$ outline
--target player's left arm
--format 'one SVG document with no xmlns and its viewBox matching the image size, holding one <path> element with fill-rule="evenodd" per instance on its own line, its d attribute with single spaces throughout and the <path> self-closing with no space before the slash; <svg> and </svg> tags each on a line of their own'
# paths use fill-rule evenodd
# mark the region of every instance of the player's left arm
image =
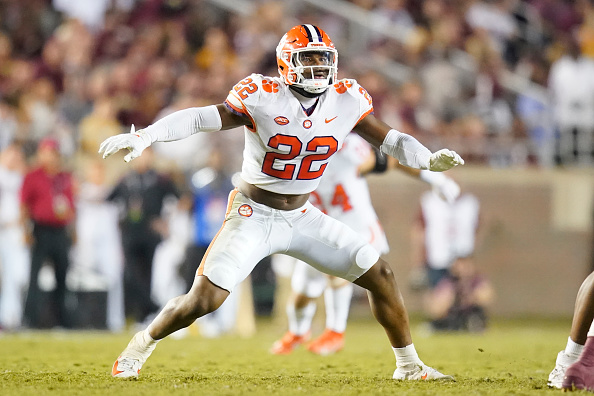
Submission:
<svg viewBox="0 0 594 396">
<path fill-rule="evenodd" d="M 460 187 L 453 179 L 447 176 L 442 172 L 435 172 L 428 170 L 424 170 L 413 168 L 400 164 L 398 160 L 393 157 L 384 155 L 378 149 L 374 148 L 370 152 L 369 156 L 362 162 L 358 169 L 360 177 L 370 173 L 383 173 L 394 169 L 402 172 L 412 177 L 427 183 L 444 199 L 450 203 L 456 200 L 460 193 Z"/>
<path fill-rule="evenodd" d="M 393 129 L 389 125 L 378 119 L 372 114 L 368 114 L 352 129 L 384 153 L 396 158 L 403 165 L 418 169 L 425 169 L 439 172 L 447 170 L 464 163 L 463 159 L 455 152 L 447 149 L 442 149 L 434 153 L 421 144 L 418 140 L 411 136 Z"/>
</svg>

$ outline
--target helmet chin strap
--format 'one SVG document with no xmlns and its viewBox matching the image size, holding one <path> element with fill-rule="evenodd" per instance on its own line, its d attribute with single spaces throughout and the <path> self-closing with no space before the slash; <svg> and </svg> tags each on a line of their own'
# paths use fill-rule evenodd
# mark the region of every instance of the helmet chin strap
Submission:
<svg viewBox="0 0 594 396">
<path fill-rule="evenodd" d="M 327 89 L 327 88 L 322 91 L 323 92 L 314 93 L 306 91 L 304 88 L 295 86 L 293 85 L 289 85 L 289 89 L 290 89 L 303 96 L 309 98 L 314 98 L 318 97 L 324 93 Z"/>
</svg>

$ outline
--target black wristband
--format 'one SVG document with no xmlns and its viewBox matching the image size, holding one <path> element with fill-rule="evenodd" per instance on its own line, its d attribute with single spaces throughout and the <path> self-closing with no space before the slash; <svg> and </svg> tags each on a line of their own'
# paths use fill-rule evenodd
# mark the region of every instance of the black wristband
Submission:
<svg viewBox="0 0 594 396">
<path fill-rule="evenodd" d="M 380 152 L 378 149 L 374 148 L 373 150 L 375 155 L 375 162 L 374 167 L 371 171 L 371 173 L 385 173 L 388 167 L 388 160 L 387 156 Z"/>
</svg>

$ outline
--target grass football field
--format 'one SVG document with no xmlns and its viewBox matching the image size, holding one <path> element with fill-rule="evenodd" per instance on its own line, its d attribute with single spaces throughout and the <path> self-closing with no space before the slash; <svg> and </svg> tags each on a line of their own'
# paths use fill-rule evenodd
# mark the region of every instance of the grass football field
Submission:
<svg viewBox="0 0 594 396">
<path fill-rule="evenodd" d="M 130 339 L 132 333 L 117 334 L 87 331 L 43 331 L 0 335 L 0 395 L 152 395 L 309 395 L 517 395 L 560 394 L 559 390 L 547 389 L 546 381 L 557 354 L 565 345 L 571 320 L 495 320 L 485 334 L 423 334 L 418 322 L 412 322 L 413 336 L 417 350 L 424 361 L 443 372 L 454 375 L 457 382 L 398 382 L 391 379 L 395 358 L 381 327 L 371 319 L 354 319 L 349 322 L 345 349 L 336 355 L 324 357 L 314 355 L 302 348 L 287 356 L 274 356 L 267 353 L 271 343 L 282 334 L 282 327 L 268 320 L 258 320 L 258 334 L 250 338 L 228 336 L 217 339 L 205 339 L 195 334 L 180 340 L 168 338 L 161 342 L 142 370 L 139 380 L 116 380 L 110 377 L 111 364 Z"/>
</svg>

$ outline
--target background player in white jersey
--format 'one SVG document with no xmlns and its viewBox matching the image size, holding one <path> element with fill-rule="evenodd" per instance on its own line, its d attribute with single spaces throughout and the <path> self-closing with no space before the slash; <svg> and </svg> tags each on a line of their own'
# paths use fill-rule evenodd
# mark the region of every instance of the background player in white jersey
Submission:
<svg viewBox="0 0 594 396">
<path fill-rule="evenodd" d="M 143 150 L 155 141 L 179 140 L 198 132 L 211 132 L 245 126 L 245 144 L 240 186 L 230 193 L 226 219 L 199 267 L 193 286 L 187 294 L 172 299 L 146 329 L 136 334 L 114 364 L 111 374 L 116 377 L 136 377 L 159 340 L 219 307 L 238 283 L 245 279 L 261 259 L 274 253 L 283 253 L 302 260 L 322 271 L 351 281 L 367 289 L 373 314 L 385 330 L 396 357 L 396 369 L 392 378 L 400 380 L 452 379 L 421 362 L 412 342 L 407 312 L 390 267 L 361 236 L 342 223 L 324 214 L 308 202 L 309 194 L 316 189 L 331 157 L 342 145 L 347 135 L 353 130 L 384 152 L 398 159 L 402 164 L 413 168 L 444 171 L 464 162 L 455 152 L 445 149 L 432 153 L 413 137 L 395 130 L 374 116 L 372 97 L 354 80 L 337 80 L 337 51 L 325 32 L 311 24 L 292 27 L 282 38 L 277 48 L 277 61 L 281 78 L 253 74 L 240 82 L 231 90 L 224 104 L 180 110 L 165 117 L 143 130 L 110 137 L 101 144 L 99 151 L 107 157 L 122 149 L 131 151 L 123 158 L 128 161 L 140 156 Z"/>
<path fill-rule="evenodd" d="M 106 173 L 105 164 L 97 162 L 87 164 L 84 181 L 80 184 L 77 203 L 76 234 L 76 239 L 73 270 L 81 274 L 81 280 L 90 279 L 89 274 L 97 274 L 104 281 L 107 293 L 106 325 L 109 330 L 117 332 L 123 330 L 125 326 L 123 263 L 123 256 L 118 223 L 118 209 L 116 205 L 106 200 L 111 188 L 106 182 Z"/>
<path fill-rule="evenodd" d="M 23 225 L 20 218 L 20 203 L 19 196 L 26 169 L 26 161 L 22 149 L 16 145 L 8 145 L 0 154 L 0 277 L 1 281 L 0 292 L 0 328 L 7 330 L 16 330 L 22 325 L 24 296 L 26 291 L 29 277 L 30 257 L 29 249 L 25 243 L 25 234 Z"/>
<path fill-rule="evenodd" d="M 327 168 L 317 189 L 310 194 L 310 202 L 325 213 L 342 222 L 358 233 L 375 248 L 380 255 L 388 254 L 389 249 L 388 242 L 371 202 L 368 185 L 363 175 L 372 172 L 381 173 L 388 169 L 388 159 L 372 149 L 370 145 L 358 135 L 352 133 L 347 136 L 343 145 Z M 307 349 L 316 354 L 327 355 L 340 351 L 344 345 L 344 337 L 353 289 L 353 284 L 343 279 L 324 274 L 300 260 L 295 260 L 291 281 L 292 292 L 286 304 L 286 312 L 289 324 L 289 330 L 271 346 L 271 354 L 289 354 L 298 346 L 309 341 L 312 323 L 316 310 L 316 299 L 324 294 L 326 316 L 324 333 L 307 345 Z M 391 168 L 396 168 L 428 182 L 444 195 L 454 200 L 459 192 L 458 185 L 443 174 L 403 167 L 395 161 Z"/>
<path fill-rule="evenodd" d="M 477 238 L 480 228 L 481 217 L 480 202 L 474 194 L 467 192 L 463 193 L 454 200 L 447 201 L 434 189 L 424 193 L 421 197 L 418 220 L 413 230 L 413 244 L 417 257 L 415 264 L 419 270 L 426 273 L 426 282 L 423 288 L 425 310 L 431 322 L 426 327 L 430 330 L 451 331 L 482 331 L 486 328 L 488 308 L 495 298 L 495 291 L 491 283 L 485 275 L 481 273 L 474 260 Z"/>
</svg>

